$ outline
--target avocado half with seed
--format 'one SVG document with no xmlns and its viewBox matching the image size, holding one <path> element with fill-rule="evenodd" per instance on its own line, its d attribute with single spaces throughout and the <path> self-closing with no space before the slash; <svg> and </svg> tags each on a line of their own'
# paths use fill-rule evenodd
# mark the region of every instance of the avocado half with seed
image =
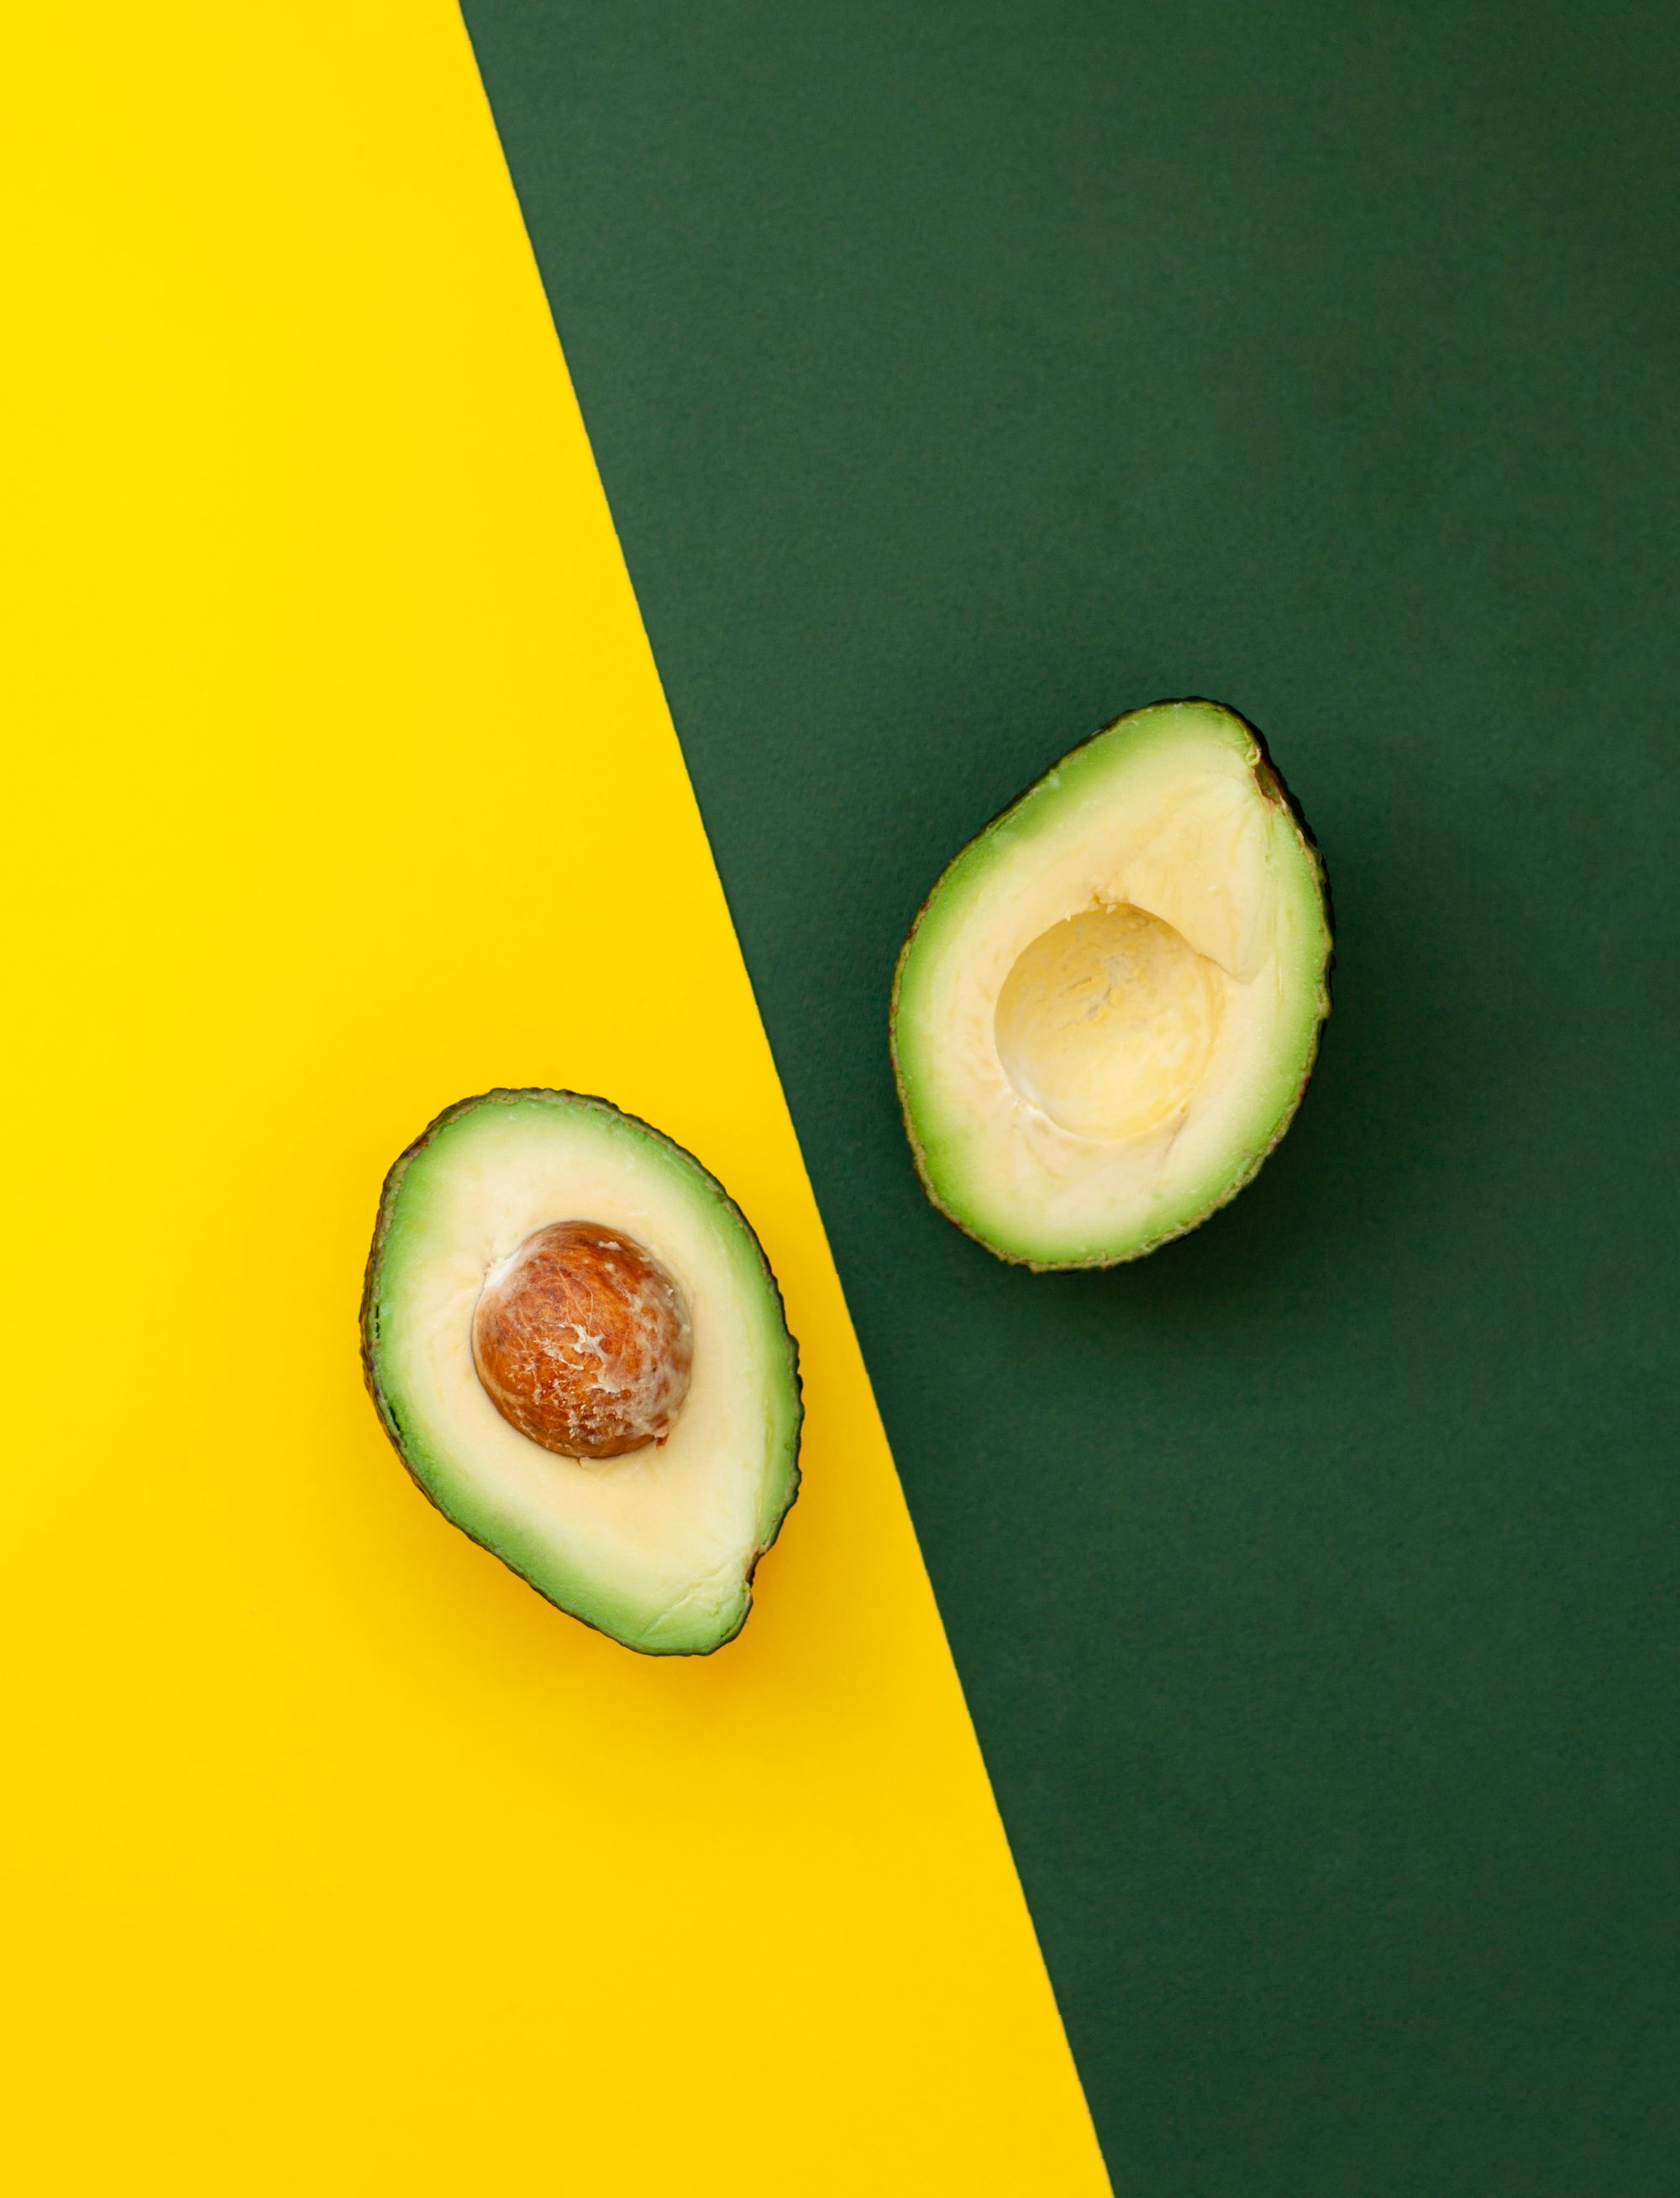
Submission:
<svg viewBox="0 0 1680 2198">
<path fill-rule="evenodd" d="M 367 1382 L 386 1431 L 419 1487 L 447 1517 L 561 1608 L 626 1646 L 648 1654 L 707 1654 L 734 1637 L 747 1616 L 753 1571 L 797 1495 L 802 1405 L 796 1354 L 776 1282 L 753 1230 L 720 1185 L 694 1157 L 655 1129 L 596 1097 L 543 1089 L 493 1091 L 449 1108 L 398 1160 L 383 1189 L 363 1296 L 361 1334 Z"/>
<path fill-rule="evenodd" d="M 937 881 L 900 955 L 893 991 L 891 1048 L 905 1124 L 922 1183 L 936 1207 L 1002 1259 L 1045 1270 L 1107 1266 L 1138 1257 L 1195 1226 L 1248 1183 L 1288 1126 L 1309 1079 L 1328 1000 L 1332 937 L 1328 889 L 1320 856 L 1257 730 L 1234 711 L 1203 700 L 1163 702 L 1125 714 L 1066 757 L 965 847 Z"/>
</svg>

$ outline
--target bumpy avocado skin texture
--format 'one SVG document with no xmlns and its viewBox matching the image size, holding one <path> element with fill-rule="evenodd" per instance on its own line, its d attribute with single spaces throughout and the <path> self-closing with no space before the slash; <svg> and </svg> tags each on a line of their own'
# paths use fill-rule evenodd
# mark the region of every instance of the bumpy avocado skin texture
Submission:
<svg viewBox="0 0 1680 2198">
<path fill-rule="evenodd" d="M 1334 910 L 1328 874 L 1318 842 L 1254 722 L 1230 706 L 1199 695 L 1165 699 L 1120 714 L 1060 758 L 988 822 L 946 864 L 917 910 L 895 966 L 889 1011 L 889 1046 L 901 1115 L 918 1179 L 930 1204 L 963 1234 L 1002 1261 L 1036 1273 L 1098 1271 L 1132 1262 L 1189 1233 L 1237 1196 L 1254 1178 L 1290 1127 L 1311 1081 L 1331 1005 L 1331 982 L 1335 962 Z M 1253 773 L 1262 793 L 1288 819 L 1314 879 L 1322 920 L 1323 958 L 1314 1028 L 1295 1088 L 1264 1143 L 1214 1196 L 1138 1245 L 1109 1254 L 1062 1259 L 1034 1259 L 994 1240 L 946 1196 L 933 1170 L 918 1126 L 900 1044 L 900 1017 L 905 977 L 924 925 L 950 881 L 1078 756 L 1138 720 L 1184 706 L 1213 711 L 1241 727 L 1259 753 Z"/>
<path fill-rule="evenodd" d="M 497 1087 L 454 1103 L 439 1113 L 393 1162 L 384 1180 L 360 1302 L 359 1332 L 363 1379 L 381 1425 L 410 1478 L 430 1503 L 460 1530 L 567 1616 L 640 1654 L 709 1656 L 739 1637 L 753 1607 L 752 1588 L 759 1564 L 777 1538 L 803 1484 L 799 1458 L 804 1416 L 804 1400 L 797 1341 L 788 1327 L 781 1289 L 754 1230 L 721 1183 L 692 1154 L 657 1128 L 602 1097 L 553 1087 Z M 783 1488 L 744 1567 L 740 1615 L 717 1637 L 693 1646 L 667 1646 L 635 1638 L 593 1616 L 574 1601 L 563 1601 L 446 1500 L 419 1463 L 381 1374 L 381 1287 L 385 1253 L 404 1178 L 417 1158 L 454 1124 L 480 1108 L 532 1100 L 596 1110 L 626 1123 L 666 1148 L 689 1168 L 731 1218 L 755 1254 L 765 1294 L 785 1339 L 789 1408 Z"/>
</svg>

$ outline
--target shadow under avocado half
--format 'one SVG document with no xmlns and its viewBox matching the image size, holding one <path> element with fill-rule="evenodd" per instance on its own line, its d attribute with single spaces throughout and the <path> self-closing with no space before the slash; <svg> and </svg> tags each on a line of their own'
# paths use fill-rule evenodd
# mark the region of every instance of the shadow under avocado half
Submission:
<svg viewBox="0 0 1680 2198">
<path fill-rule="evenodd" d="M 1496 879 L 1480 876 L 1468 822 L 1387 798 L 1379 805 L 1346 798 L 1328 816 L 1340 859 L 1332 968 L 1357 973 L 1352 989 L 1338 981 L 1334 1038 L 1312 1065 L 1313 1103 L 1301 1109 L 1241 1197 L 1217 1213 L 1218 1228 L 1183 1231 L 1146 1260 L 1045 1272 L 1014 1263 L 1031 1300 L 1054 1304 L 1067 1343 L 1085 1330 L 1093 1352 L 1113 1352 L 1116 1294 L 1125 1300 L 1127 1338 L 1147 1349 L 1191 1349 L 1208 1331 L 1282 1347 L 1291 1303 L 1329 1269 L 1340 1300 L 1398 1316 L 1406 1271 L 1423 1245 L 1459 1236 L 1491 1194 L 1501 1146 L 1519 1135 L 1533 1075 L 1549 1034 L 1524 1008 L 1518 965 L 1526 945 Z M 998 1290 L 1019 1310 L 1009 1278 L 972 1234 L 934 1227 L 927 1205 L 906 1200 L 900 1225 L 910 1230 L 933 1289 L 970 1304 Z M 882 1073 L 874 1108 L 879 1143 L 902 1146 L 902 1108 L 892 1078 Z"/>
<path fill-rule="evenodd" d="M 445 1515 L 560 1608 L 628 1648 L 649 1654 L 708 1654 L 735 1637 L 747 1617 L 754 1570 L 797 1497 L 803 1407 L 797 1353 L 774 1276 L 752 1227 L 715 1178 L 672 1139 L 603 1100 L 566 1090 L 497 1090 L 446 1108 L 393 1165 L 384 1186 L 363 1297 L 362 1342 L 365 1378 L 382 1424 L 412 1479 Z"/>
<path fill-rule="evenodd" d="M 1192 1229 L 1249 1183 L 1288 1129 L 1309 1081 L 1328 1002 L 1332 934 L 1328 887 L 1319 852 L 1255 728 L 1224 706 L 1191 698 L 1129 712 L 1070 753 L 970 841 L 941 875 L 913 926 L 895 971 L 891 1023 L 892 1058 L 905 1126 L 924 1189 L 939 1211 L 1002 1259 L 1042 1271 L 1102 1268 L 1136 1259 Z"/>
</svg>

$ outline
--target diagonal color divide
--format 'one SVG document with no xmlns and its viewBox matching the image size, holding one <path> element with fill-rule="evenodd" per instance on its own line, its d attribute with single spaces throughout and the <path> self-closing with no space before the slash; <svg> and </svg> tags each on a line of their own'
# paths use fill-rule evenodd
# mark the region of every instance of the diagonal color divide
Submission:
<svg viewBox="0 0 1680 2198">
<path fill-rule="evenodd" d="M 467 16 L 625 550 L 1100 2135 L 1120 2186 L 1151 2198 L 1478 2198 L 1668 2191 L 1680 2183 L 1676 2016 L 1673 954 L 1680 16 L 1654 0 L 467 0 Z M 1321 1072 L 1283 1148 L 1227 1213 L 1179 1245 L 1108 1277 L 1006 1273 L 931 1215 L 896 1123 L 883 1024 L 894 951 L 941 864 L 1058 753 L 1119 709 L 1202 693 L 1250 714 L 1326 850 L 1340 916 L 1338 1002 Z"/>
<path fill-rule="evenodd" d="M 9 2179 L 29 2193 L 1102 2193 L 1107 2184 L 462 31 L 445 6 L 306 3 L 262 17 L 192 3 L 35 18 L 8 145 L 38 223 L 12 406 L 31 475 L 13 509 L 26 839 L 13 869 L 26 1063 L 14 1089 L 13 1333 L 29 1370 L 14 1389 L 4 1622 L 26 1699 L 9 1741 Z M 666 1128 L 718 1169 L 764 1237 L 805 1352 L 808 1479 L 741 1643 L 707 1662 L 642 1662 L 563 1619 L 422 1505 L 389 1455 L 358 1384 L 354 1325 L 359 1271 L 383 1167 L 442 1102 L 499 1081 L 597 1088 Z"/>
</svg>

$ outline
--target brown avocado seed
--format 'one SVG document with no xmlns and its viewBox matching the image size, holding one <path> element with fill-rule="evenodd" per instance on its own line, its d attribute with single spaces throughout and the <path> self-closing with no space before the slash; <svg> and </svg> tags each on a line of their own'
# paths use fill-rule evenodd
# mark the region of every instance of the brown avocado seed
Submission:
<svg viewBox="0 0 1680 2198">
<path fill-rule="evenodd" d="M 503 1418 L 529 1439 L 561 1456 L 600 1459 L 619 1456 L 666 1439 L 688 1393 L 694 1352 L 689 1310 L 677 1282 L 646 1248 L 626 1234 L 584 1221 L 567 1221 L 538 1230 L 487 1276 L 473 1317 L 473 1355 L 480 1381 Z"/>
</svg>

